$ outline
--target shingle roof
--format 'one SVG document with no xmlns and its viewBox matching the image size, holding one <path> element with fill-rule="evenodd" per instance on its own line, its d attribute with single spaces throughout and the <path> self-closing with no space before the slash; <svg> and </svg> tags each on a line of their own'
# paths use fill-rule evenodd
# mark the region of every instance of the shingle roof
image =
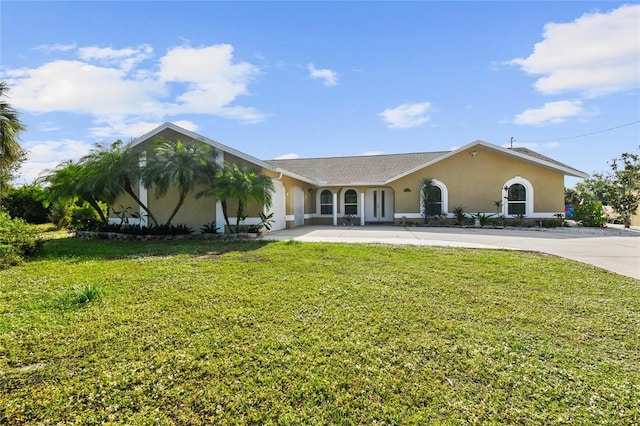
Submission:
<svg viewBox="0 0 640 426">
<path fill-rule="evenodd" d="M 321 185 L 328 185 L 381 184 L 412 169 L 433 161 L 449 153 L 447 150 L 440 152 L 431 152 L 399 154 L 360 156 L 292 159 L 270 160 L 265 161 L 272 165 L 304 177 Z"/>
<path fill-rule="evenodd" d="M 553 159 L 526 148 L 504 148 L 481 141 L 477 141 L 454 151 L 447 151 L 361 156 L 267 160 L 265 162 L 271 165 L 292 173 L 318 185 L 329 186 L 384 184 L 434 162 L 476 145 L 480 145 L 507 154 L 513 155 L 526 161 L 530 161 L 544 167 L 548 167 L 567 175 L 579 177 L 587 177 L 585 173 Z"/>
<path fill-rule="evenodd" d="M 527 148 L 521 147 L 516 147 L 514 148 L 506 148 L 518 152 L 534 158 L 540 160 L 557 165 L 558 166 L 572 170 L 581 175 L 583 172 L 551 158 L 538 153 Z"/>
</svg>

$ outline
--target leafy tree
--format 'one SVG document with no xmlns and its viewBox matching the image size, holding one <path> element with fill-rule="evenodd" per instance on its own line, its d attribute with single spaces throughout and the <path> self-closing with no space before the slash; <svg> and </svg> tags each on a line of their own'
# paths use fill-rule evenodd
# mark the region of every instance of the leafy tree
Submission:
<svg viewBox="0 0 640 426">
<path fill-rule="evenodd" d="M 580 204 L 579 203 L 579 195 L 575 188 L 565 188 L 564 193 L 565 205 L 571 205 L 571 206 Z"/>
<path fill-rule="evenodd" d="M 43 195 L 43 189 L 37 184 L 24 185 L 10 191 L 5 199 L 5 207 L 10 216 L 14 218 L 20 218 L 29 223 L 38 224 L 47 223 L 49 220 L 49 211 L 48 206 L 45 206 L 42 201 Z"/>
<path fill-rule="evenodd" d="M 612 172 L 611 176 L 605 189 L 609 203 L 623 218 L 625 228 L 630 228 L 630 218 L 638 209 L 640 202 L 640 155 L 629 153 L 623 153 L 620 158 L 613 159 L 610 165 Z"/>
<path fill-rule="evenodd" d="M 220 201 L 225 222 L 229 230 L 236 233 L 240 232 L 241 224 L 245 217 L 243 212 L 250 199 L 267 208 L 271 206 L 271 195 L 274 189 L 272 180 L 268 177 L 263 175 L 258 172 L 233 164 L 225 163 L 223 170 L 216 174 L 214 182 L 210 188 L 198 194 L 198 196 L 209 195 L 214 195 Z M 229 219 L 228 206 L 229 200 L 237 200 L 236 220 L 236 224 L 235 228 L 231 226 Z"/>
<path fill-rule="evenodd" d="M 0 82 L 0 202 L 3 194 L 3 188 L 9 183 L 13 171 L 17 170 L 17 166 L 26 156 L 26 152 L 19 143 L 19 139 L 20 133 L 27 129 L 25 125 L 20 121 L 19 114 L 4 98 L 8 94 L 9 88 L 6 82 Z"/>
<path fill-rule="evenodd" d="M 198 142 L 187 145 L 179 140 L 175 142 L 164 139 L 160 139 L 155 147 L 142 172 L 142 178 L 146 187 L 154 186 L 156 198 L 164 196 L 173 184 L 177 188 L 179 195 L 178 202 L 167 220 L 166 225 L 170 225 L 175 216 L 182 206 L 188 194 L 198 184 L 207 184 L 213 181 L 217 168 L 215 161 L 216 154 L 210 145 Z"/>
<path fill-rule="evenodd" d="M 103 207 L 100 203 L 102 197 L 97 196 L 94 188 L 90 185 L 89 174 L 87 167 L 72 161 L 68 161 L 60 164 L 53 170 L 46 171 L 45 174 L 39 181 L 47 184 L 44 191 L 43 198 L 46 207 L 56 202 L 62 203 L 68 205 L 74 204 L 77 199 L 81 199 L 90 205 L 95 211 L 102 222 L 107 222 L 107 218 Z"/>
<path fill-rule="evenodd" d="M 141 201 L 134 191 L 133 187 L 141 181 L 141 171 L 138 154 L 133 151 L 130 143 L 125 145 L 120 139 L 109 145 L 96 144 L 90 153 L 80 160 L 80 165 L 86 167 L 87 187 L 93 193 L 104 194 L 108 203 L 112 204 L 118 195 L 125 193 L 129 195 L 146 213 L 155 226 L 158 226 L 158 222 L 145 203 Z"/>
</svg>

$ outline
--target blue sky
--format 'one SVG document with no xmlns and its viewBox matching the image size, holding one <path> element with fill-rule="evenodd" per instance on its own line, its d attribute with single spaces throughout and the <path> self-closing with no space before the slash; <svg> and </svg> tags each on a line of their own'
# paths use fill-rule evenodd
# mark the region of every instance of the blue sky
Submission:
<svg viewBox="0 0 640 426">
<path fill-rule="evenodd" d="M 167 120 L 261 159 L 361 155 L 450 150 L 479 139 L 499 145 L 525 146 L 589 173 L 608 170 L 608 161 L 624 152 L 637 152 L 640 140 L 640 2 L 557 1 L 517 2 L 296 2 L 48 1 L 1 1 L 0 78 L 11 86 L 9 102 L 17 109 L 28 128 L 21 141 L 30 152 L 17 183 L 32 182 L 41 171 L 86 154 L 94 143 L 134 139 Z M 578 181 L 567 179 L 568 187 Z"/>
</svg>

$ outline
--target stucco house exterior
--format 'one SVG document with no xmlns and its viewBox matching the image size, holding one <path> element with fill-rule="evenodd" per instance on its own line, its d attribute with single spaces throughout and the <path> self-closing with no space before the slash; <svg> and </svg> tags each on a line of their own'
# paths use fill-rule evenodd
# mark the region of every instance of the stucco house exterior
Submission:
<svg viewBox="0 0 640 426">
<path fill-rule="evenodd" d="M 346 215 L 354 225 L 418 222 L 423 219 L 420 184 L 423 178 L 431 177 L 440 194 L 437 203 L 443 216 L 453 217 L 453 209 L 461 206 L 466 213 L 503 214 L 507 217 L 519 215 L 529 218 L 551 218 L 564 211 L 564 176 L 587 178 L 586 173 L 525 148 L 505 148 L 483 141 L 475 141 L 451 151 L 364 156 L 272 160 L 261 160 L 170 123 L 166 123 L 133 141 L 132 145 L 143 163 L 149 150 L 157 138 L 186 142 L 197 141 L 211 145 L 218 154 L 217 161 L 238 164 L 253 168 L 272 178 L 275 190 L 272 196 L 273 230 L 312 224 L 341 225 Z M 215 223 L 220 229 L 225 229 L 220 203 L 212 197 L 196 198 L 194 190 L 174 220 L 198 230 L 205 224 Z M 170 192 L 161 199 L 155 199 L 152 190 L 140 186 L 138 193 L 160 222 L 166 220 L 177 198 L 177 192 Z M 253 206 L 248 209 L 247 224 L 257 223 L 263 206 Z M 135 205 L 124 196 L 114 203 L 114 208 Z"/>
</svg>

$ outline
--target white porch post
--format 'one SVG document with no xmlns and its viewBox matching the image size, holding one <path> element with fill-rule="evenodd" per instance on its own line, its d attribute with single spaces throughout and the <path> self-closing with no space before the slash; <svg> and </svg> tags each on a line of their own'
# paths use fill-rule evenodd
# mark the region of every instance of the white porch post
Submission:
<svg viewBox="0 0 640 426">
<path fill-rule="evenodd" d="M 221 203 L 216 196 L 215 209 L 215 225 L 219 232 L 223 234 L 226 233 L 225 228 L 226 224 L 224 220 L 224 216 Z M 216 163 L 221 169 L 224 165 L 224 152 L 220 151 L 218 156 L 216 158 Z"/>
<path fill-rule="evenodd" d="M 361 199 L 360 208 L 361 206 L 360 213 L 360 224 L 361 226 L 365 226 L 365 192 L 361 192 Z"/>
<path fill-rule="evenodd" d="M 148 192 L 141 179 L 140 178 L 139 185 L 139 198 L 147 207 L 149 206 L 148 201 Z M 139 208 L 140 226 L 148 226 L 148 219 L 146 211 L 140 206 Z M 146 165 L 146 151 L 142 151 L 139 155 L 139 165 L 141 169 Z"/>
<path fill-rule="evenodd" d="M 333 193 L 333 225 L 336 226 L 338 225 L 337 214 L 337 202 L 338 200 L 337 193 Z"/>
</svg>

